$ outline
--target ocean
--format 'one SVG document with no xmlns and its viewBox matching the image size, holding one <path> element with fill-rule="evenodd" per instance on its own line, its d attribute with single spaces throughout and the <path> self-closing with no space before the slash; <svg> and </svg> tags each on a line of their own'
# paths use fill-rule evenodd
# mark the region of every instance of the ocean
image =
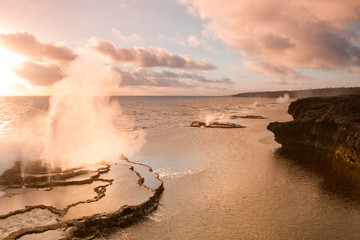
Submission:
<svg viewBox="0 0 360 240">
<path fill-rule="evenodd" d="M 141 139 L 141 145 L 128 152 L 124 148 L 124 153 L 130 160 L 148 165 L 163 179 L 165 189 L 161 197 L 158 209 L 138 223 L 126 228 L 106 231 L 100 239 L 360 239 L 360 173 L 358 169 L 327 161 L 323 156 L 307 151 L 287 152 L 275 141 L 272 133 L 266 130 L 266 126 L 272 121 L 291 121 L 291 117 L 287 112 L 289 102 L 268 98 L 204 97 L 113 97 L 120 105 L 119 111 L 113 120 L 119 131 L 126 131 L 128 139 Z M 33 132 L 37 132 L 36 125 L 32 125 L 33 119 L 46 116 L 49 109 L 49 97 L 0 97 L 0 169 L 8 167 L 7 158 L 16 156 L 21 149 L 19 142 L 23 138 L 25 126 L 30 125 Z M 220 128 L 195 128 L 189 127 L 190 122 L 196 120 L 211 120 L 218 119 L 244 125 L 245 128 L 224 129 Z M 255 115 L 267 117 L 263 119 L 230 118 L 230 116 Z"/>
</svg>

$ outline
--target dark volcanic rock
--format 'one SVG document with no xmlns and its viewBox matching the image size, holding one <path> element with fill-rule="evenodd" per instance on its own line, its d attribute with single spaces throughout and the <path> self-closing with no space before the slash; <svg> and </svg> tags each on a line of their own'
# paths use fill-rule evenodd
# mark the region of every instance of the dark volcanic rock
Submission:
<svg viewBox="0 0 360 240">
<path fill-rule="evenodd" d="M 270 123 L 266 128 L 275 134 L 275 140 L 286 148 L 299 147 L 299 146 L 312 148 L 337 157 L 346 161 L 360 166 L 360 95 L 349 95 L 351 96 L 328 97 L 322 97 L 299 99 L 290 104 L 288 111 L 293 117 L 295 121 L 281 123 L 277 122 Z"/>
<path fill-rule="evenodd" d="M 246 127 L 238 124 L 226 122 L 213 122 L 209 124 L 204 123 L 206 122 L 197 121 L 193 121 L 192 123 L 191 121 L 190 127 L 197 127 L 214 128 L 243 128 Z"/>
</svg>

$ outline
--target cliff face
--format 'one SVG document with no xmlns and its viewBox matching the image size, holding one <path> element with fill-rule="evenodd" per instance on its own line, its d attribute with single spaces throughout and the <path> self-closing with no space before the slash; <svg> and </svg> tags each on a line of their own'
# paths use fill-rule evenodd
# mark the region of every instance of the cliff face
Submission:
<svg viewBox="0 0 360 240">
<path fill-rule="evenodd" d="M 360 166 L 360 95 L 353 95 L 349 96 L 329 97 L 319 97 L 299 99 L 290 104 L 288 111 L 293 117 L 294 121 L 282 123 L 278 122 L 269 123 L 267 129 L 274 133 L 275 139 L 278 143 L 282 144 L 284 148 L 303 147 L 307 147 L 315 149 L 337 157 L 341 159 Z"/>
</svg>

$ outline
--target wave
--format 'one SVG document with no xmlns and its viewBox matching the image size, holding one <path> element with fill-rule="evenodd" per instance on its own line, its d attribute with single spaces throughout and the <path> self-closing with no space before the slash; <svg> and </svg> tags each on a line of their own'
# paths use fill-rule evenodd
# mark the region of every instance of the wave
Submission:
<svg viewBox="0 0 360 240">
<path fill-rule="evenodd" d="M 147 217 L 151 220 L 157 223 L 158 223 L 171 218 L 175 216 L 180 210 L 173 211 L 163 208 L 159 206 L 158 209 L 158 211 L 154 212 L 150 215 Z"/>
</svg>

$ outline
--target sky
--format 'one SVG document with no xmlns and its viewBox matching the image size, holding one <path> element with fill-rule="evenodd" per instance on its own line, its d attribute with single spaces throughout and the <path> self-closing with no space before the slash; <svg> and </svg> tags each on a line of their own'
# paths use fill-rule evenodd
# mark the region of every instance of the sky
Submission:
<svg viewBox="0 0 360 240">
<path fill-rule="evenodd" d="M 360 86 L 360 0 L 271 0 L 130 0 L 126 1 L 118 0 L 58 0 L 0 0 L 0 95 L 52 95 L 57 87 L 64 79 L 73 77 L 72 72 L 73 66 L 82 66 L 88 75 L 92 73 L 92 67 L 82 62 L 93 61 L 108 73 L 97 78 L 111 77 L 116 84 L 115 88 L 103 90 L 113 95 L 226 95 L 252 91 L 290 90 L 316 88 Z"/>
</svg>

